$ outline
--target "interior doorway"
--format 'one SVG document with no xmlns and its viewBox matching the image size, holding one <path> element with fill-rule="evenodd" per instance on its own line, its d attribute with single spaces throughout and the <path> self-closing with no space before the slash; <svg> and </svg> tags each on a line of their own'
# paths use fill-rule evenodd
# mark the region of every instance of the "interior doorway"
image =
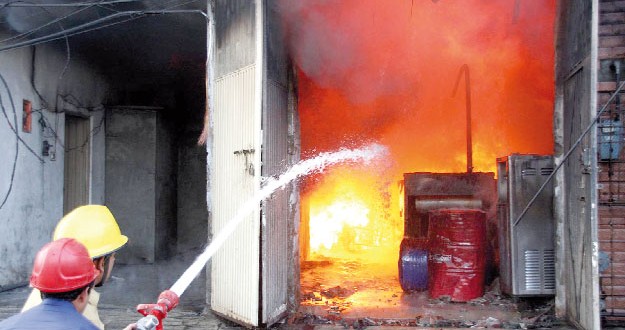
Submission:
<svg viewBox="0 0 625 330">
<path fill-rule="evenodd" d="M 65 155 L 64 172 L 64 186 L 63 213 L 66 214 L 78 206 L 88 204 L 90 199 L 89 189 L 90 181 L 89 177 L 90 169 L 90 119 L 88 118 L 70 115 L 65 115 L 65 140 L 64 151 Z M 51 155 L 51 158 L 56 156 Z"/>
</svg>

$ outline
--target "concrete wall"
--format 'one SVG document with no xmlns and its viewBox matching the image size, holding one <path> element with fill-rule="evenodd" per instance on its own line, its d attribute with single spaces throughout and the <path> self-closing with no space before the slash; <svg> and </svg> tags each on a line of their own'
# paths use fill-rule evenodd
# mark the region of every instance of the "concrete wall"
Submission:
<svg viewBox="0 0 625 330">
<path fill-rule="evenodd" d="M 177 208 L 178 212 L 177 216 L 178 220 L 177 230 L 178 234 L 178 253 L 185 253 L 188 251 L 194 251 L 199 253 L 206 244 L 208 235 L 208 214 L 205 196 L 206 194 L 207 171 L 206 164 L 206 150 L 196 144 L 199 133 L 184 136 L 179 139 L 178 158 L 178 183 Z"/>
<path fill-rule="evenodd" d="M 106 203 L 116 217 L 122 230 L 129 238 L 128 247 L 120 251 L 118 259 L 120 263 L 151 263 L 158 259 L 168 258 L 176 247 L 176 150 L 170 124 L 161 117 L 162 108 L 136 107 L 116 107 L 107 111 L 106 147 Z"/>
<path fill-rule="evenodd" d="M 201 120 L 192 116 L 186 117 L 183 110 L 187 108 L 185 101 L 180 101 L 175 110 L 150 107 L 121 106 L 110 109 L 107 115 L 106 146 L 106 202 L 116 216 L 122 230 L 129 238 L 128 248 L 121 250 L 118 258 L 120 263 L 149 263 L 171 257 L 175 254 L 189 252 L 198 254 L 207 241 L 206 175 L 206 150 L 196 144 Z M 201 112 L 196 111 L 201 119 Z"/>
<path fill-rule="evenodd" d="M 176 140 L 174 122 L 165 116 L 161 115 L 157 116 L 156 149 L 156 171 L 155 176 L 156 182 L 155 209 L 155 218 L 156 222 L 155 233 L 155 247 L 157 252 L 155 259 L 165 259 L 170 257 L 175 253 L 178 236 L 176 219 L 180 219 L 177 214 L 178 178 L 176 174 L 178 165 Z M 204 200 L 196 197 L 195 199 Z"/>
<path fill-rule="evenodd" d="M 0 72 L 7 85 L 0 83 L 0 94 L 2 106 L 6 116 L 0 116 L 0 189 L 0 220 L 3 225 L 4 239 L 0 241 L 0 290 L 9 288 L 27 283 L 35 254 L 40 247 L 50 240 L 53 229 L 63 214 L 63 167 L 64 111 L 77 111 L 91 117 L 91 124 L 93 128 L 100 123 L 102 104 L 108 89 L 106 82 L 97 72 L 93 72 L 77 54 L 68 57 L 63 47 L 56 48 L 53 43 L 40 46 L 13 50 L 0 53 Z M 91 201 L 97 203 L 102 202 L 103 190 L 103 161 L 98 155 L 103 154 L 103 134 L 93 131 L 92 146 Z M 22 103 L 24 99 L 30 100 L 34 110 L 31 133 L 21 131 L 22 113 Z M 52 144 L 55 158 L 41 156 L 44 139 Z M 18 128 L 17 134 L 22 141 L 18 142 L 10 125 Z M 47 125 L 43 130 L 39 122 L 41 118 Z M 37 93 L 30 78 L 34 76 L 34 83 L 41 97 Z"/>
</svg>

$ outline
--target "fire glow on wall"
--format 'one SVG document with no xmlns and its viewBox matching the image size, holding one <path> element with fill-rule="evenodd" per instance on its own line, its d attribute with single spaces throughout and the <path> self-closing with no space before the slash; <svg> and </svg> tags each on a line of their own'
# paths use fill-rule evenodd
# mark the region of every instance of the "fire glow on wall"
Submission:
<svg viewBox="0 0 625 330">
<path fill-rule="evenodd" d="M 554 22 L 556 5 L 554 1 L 476 0 L 449 1 L 401 0 L 285 1 L 279 6 L 289 39 L 291 53 L 298 70 L 298 106 L 301 124 L 302 151 L 304 159 L 318 152 L 375 141 L 388 146 L 391 155 L 383 169 L 340 167 L 307 181 L 302 192 L 303 205 L 307 205 L 302 228 L 309 227 L 308 251 L 304 258 L 331 258 L 385 262 L 389 270 L 396 271 L 399 246 L 403 233 L 399 202 L 402 198 L 398 183 L 405 172 L 465 172 L 467 165 L 465 98 L 462 83 L 456 95 L 451 95 L 460 70 L 466 64 L 471 73 L 472 143 L 473 171 L 495 172 L 497 157 L 515 153 L 551 154 L 553 150 L 552 124 L 554 93 Z"/>
</svg>

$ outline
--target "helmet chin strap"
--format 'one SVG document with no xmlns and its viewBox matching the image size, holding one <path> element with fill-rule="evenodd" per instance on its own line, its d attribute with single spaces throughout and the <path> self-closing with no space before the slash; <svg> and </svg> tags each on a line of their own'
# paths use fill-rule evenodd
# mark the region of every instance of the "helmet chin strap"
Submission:
<svg viewBox="0 0 625 330">
<path fill-rule="evenodd" d="M 103 286 L 104 283 L 108 277 L 109 273 L 109 264 L 112 254 L 107 255 L 100 258 L 103 259 L 101 273 L 102 271 L 102 276 L 101 280 L 97 283 L 96 282 L 95 287 L 99 287 Z"/>
</svg>

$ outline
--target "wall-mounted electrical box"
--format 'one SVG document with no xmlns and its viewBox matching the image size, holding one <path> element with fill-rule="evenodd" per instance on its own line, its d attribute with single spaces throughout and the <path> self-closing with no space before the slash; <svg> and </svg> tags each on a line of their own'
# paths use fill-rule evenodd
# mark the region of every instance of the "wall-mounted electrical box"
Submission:
<svg viewBox="0 0 625 330">
<path fill-rule="evenodd" d="M 32 106 L 31 101 L 27 100 L 23 100 L 23 120 L 22 131 L 25 132 L 30 133 L 32 128 Z"/>
</svg>

